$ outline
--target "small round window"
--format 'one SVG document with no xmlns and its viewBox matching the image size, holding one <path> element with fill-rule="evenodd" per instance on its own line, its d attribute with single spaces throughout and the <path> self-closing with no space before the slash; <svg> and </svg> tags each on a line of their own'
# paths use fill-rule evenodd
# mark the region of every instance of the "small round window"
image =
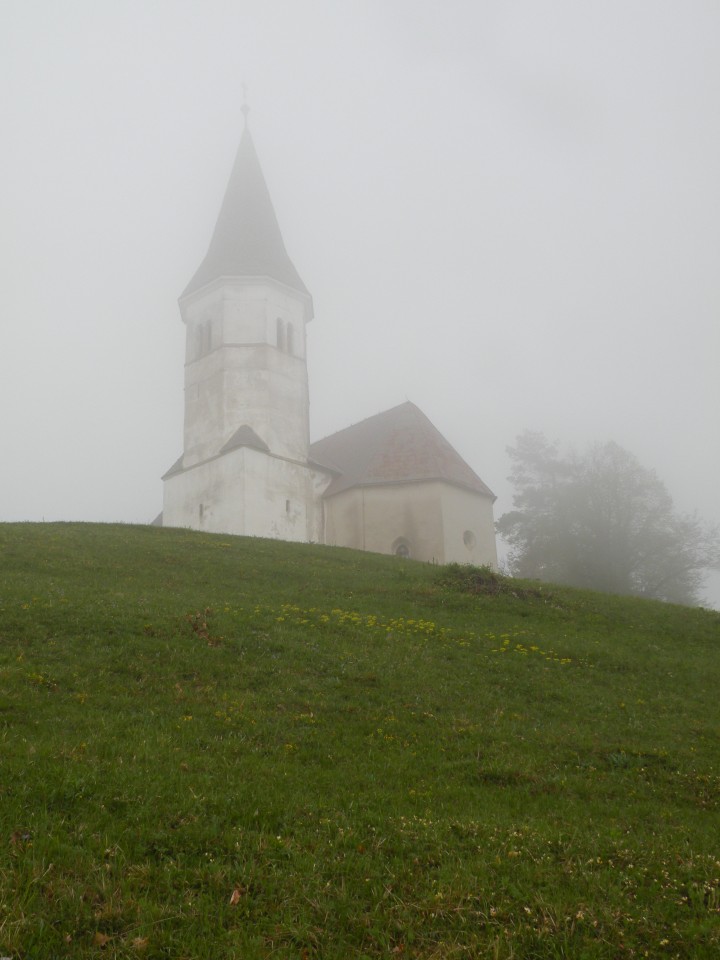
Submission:
<svg viewBox="0 0 720 960">
<path fill-rule="evenodd" d="M 474 533 L 470 530 L 465 530 L 463 534 L 463 542 L 465 546 L 468 550 L 472 550 L 476 544 L 476 537 Z"/>
</svg>

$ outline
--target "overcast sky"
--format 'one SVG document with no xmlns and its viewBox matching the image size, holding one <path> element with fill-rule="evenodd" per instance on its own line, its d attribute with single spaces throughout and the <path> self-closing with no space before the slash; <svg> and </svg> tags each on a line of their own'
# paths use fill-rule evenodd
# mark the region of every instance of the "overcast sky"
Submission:
<svg viewBox="0 0 720 960">
<path fill-rule="evenodd" d="M 664 479 L 679 508 L 720 523 L 720 2 L 710 0 L 172 0 L 0 0 L 0 264 L 2 371 L 0 382 L 0 520 L 150 521 L 162 507 L 161 475 L 182 452 L 184 332 L 176 302 L 206 251 L 242 129 L 242 83 L 247 84 L 251 129 L 290 256 L 314 297 L 315 319 L 308 330 L 312 438 L 317 438 L 410 398 L 424 411 L 498 496 L 496 517 L 513 505 L 506 447 L 528 427 L 569 445 L 614 439 Z M 720 606 L 720 581 L 709 595 Z"/>
</svg>

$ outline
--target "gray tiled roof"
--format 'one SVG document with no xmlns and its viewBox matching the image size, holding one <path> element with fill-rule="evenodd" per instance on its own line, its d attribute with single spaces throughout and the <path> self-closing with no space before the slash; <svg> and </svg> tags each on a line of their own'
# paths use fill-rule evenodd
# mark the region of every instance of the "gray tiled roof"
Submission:
<svg viewBox="0 0 720 960">
<path fill-rule="evenodd" d="M 257 434 L 249 425 L 241 425 L 235 432 L 222 448 L 220 454 L 225 453 L 237 448 L 245 446 L 265 452 L 269 452 L 269 447 Z"/>
<path fill-rule="evenodd" d="M 243 133 L 209 248 L 203 261 L 183 293 L 183 297 L 222 276 L 241 277 L 270 277 L 304 293 L 306 288 L 287 254 L 267 187 L 249 130 L 246 128 Z"/>
<path fill-rule="evenodd" d="M 420 410 L 410 401 L 360 422 L 312 444 L 310 450 L 312 460 L 341 473 L 331 481 L 324 496 L 331 496 L 351 487 L 438 479 L 467 488 L 494 499 L 491 491 Z"/>
<path fill-rule="evenodd" d="M 249 447 L 264 452 L 269 452 L 268 446 L 249 425 L 241 425 L 234 433 L 221 449 L 219 455 L 224 454 L 241 447 Z M 184 455 L 181 455 L 170 468 L 162 477 L 164 481 L 184 471 Z"/>
<path fill-rule="evenodd" d="M 183 465 L 184 455 L 181 455 L 166 472 L 161 479 L 164 480 L 168 479 L 173 476 L 182 472 L 183 472 Z"/>
</svg>

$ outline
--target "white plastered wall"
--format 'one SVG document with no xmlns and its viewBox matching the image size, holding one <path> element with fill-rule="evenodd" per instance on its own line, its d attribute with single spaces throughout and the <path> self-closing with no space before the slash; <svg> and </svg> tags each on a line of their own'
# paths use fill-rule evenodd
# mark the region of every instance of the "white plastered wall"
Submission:
<svg viewBox="0 0 720 960">
<path fill-rule="evenodd" d="M 448 484 L 443 484 L 442 503 L 445 562 L 468 563 L 475 565 L 488 565 L 497 570 L 497 559 L 492 497 L 481 495 L 469 490 Z"/>
<path fill-rule="evenodd" d="M 492 499 L 438 480 L 420 482 L 379 485 L 352 488 L 325 499 L 325 543 L 388 554 L 394 552 L 400 542 L 406 544 L 413 559 L 441 563 L 453 562 L 497 565 Z"/>
<path fill-rule="evenodd" d="M 303 464 L 244 447 L 211 459 L 166 479 L 164 487 L 163 525 L 232 534 L 274 538 L 292 541 L 320 541 L 322 534 L 322 505 L 315 492 L 317 482 L 315 472 Z"/>
<path fill-rule="evenodd" d="M 311 314 L 311 298 L 271 281 L 226 280 L 213 283 L 182 301 L 181 312 L 186 325 L 184 466 L 188 467 L 217 455 L 239 426 L 249 425 L 277 456 L 303 461 L 307 459 L 309 440 L 309 405 L 305 346 L 305 325 Z"/>
</svg>

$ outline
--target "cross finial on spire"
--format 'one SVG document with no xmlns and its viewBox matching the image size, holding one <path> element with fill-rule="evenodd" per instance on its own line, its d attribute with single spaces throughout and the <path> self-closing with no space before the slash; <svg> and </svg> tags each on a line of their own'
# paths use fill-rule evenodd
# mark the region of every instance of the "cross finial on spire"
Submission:
<svg viewBox="0 0 720 960">
<path fill-rule="evenodd" d="M 243 101 L 241 108 L 241 112 L 243 113 L 245 124 L 247 127 L 247 121 L 248 115 L 250 108 L 247 102 L 247 84 L 243 81 L 241 85 L 242 89 Z"/>
</svg>

